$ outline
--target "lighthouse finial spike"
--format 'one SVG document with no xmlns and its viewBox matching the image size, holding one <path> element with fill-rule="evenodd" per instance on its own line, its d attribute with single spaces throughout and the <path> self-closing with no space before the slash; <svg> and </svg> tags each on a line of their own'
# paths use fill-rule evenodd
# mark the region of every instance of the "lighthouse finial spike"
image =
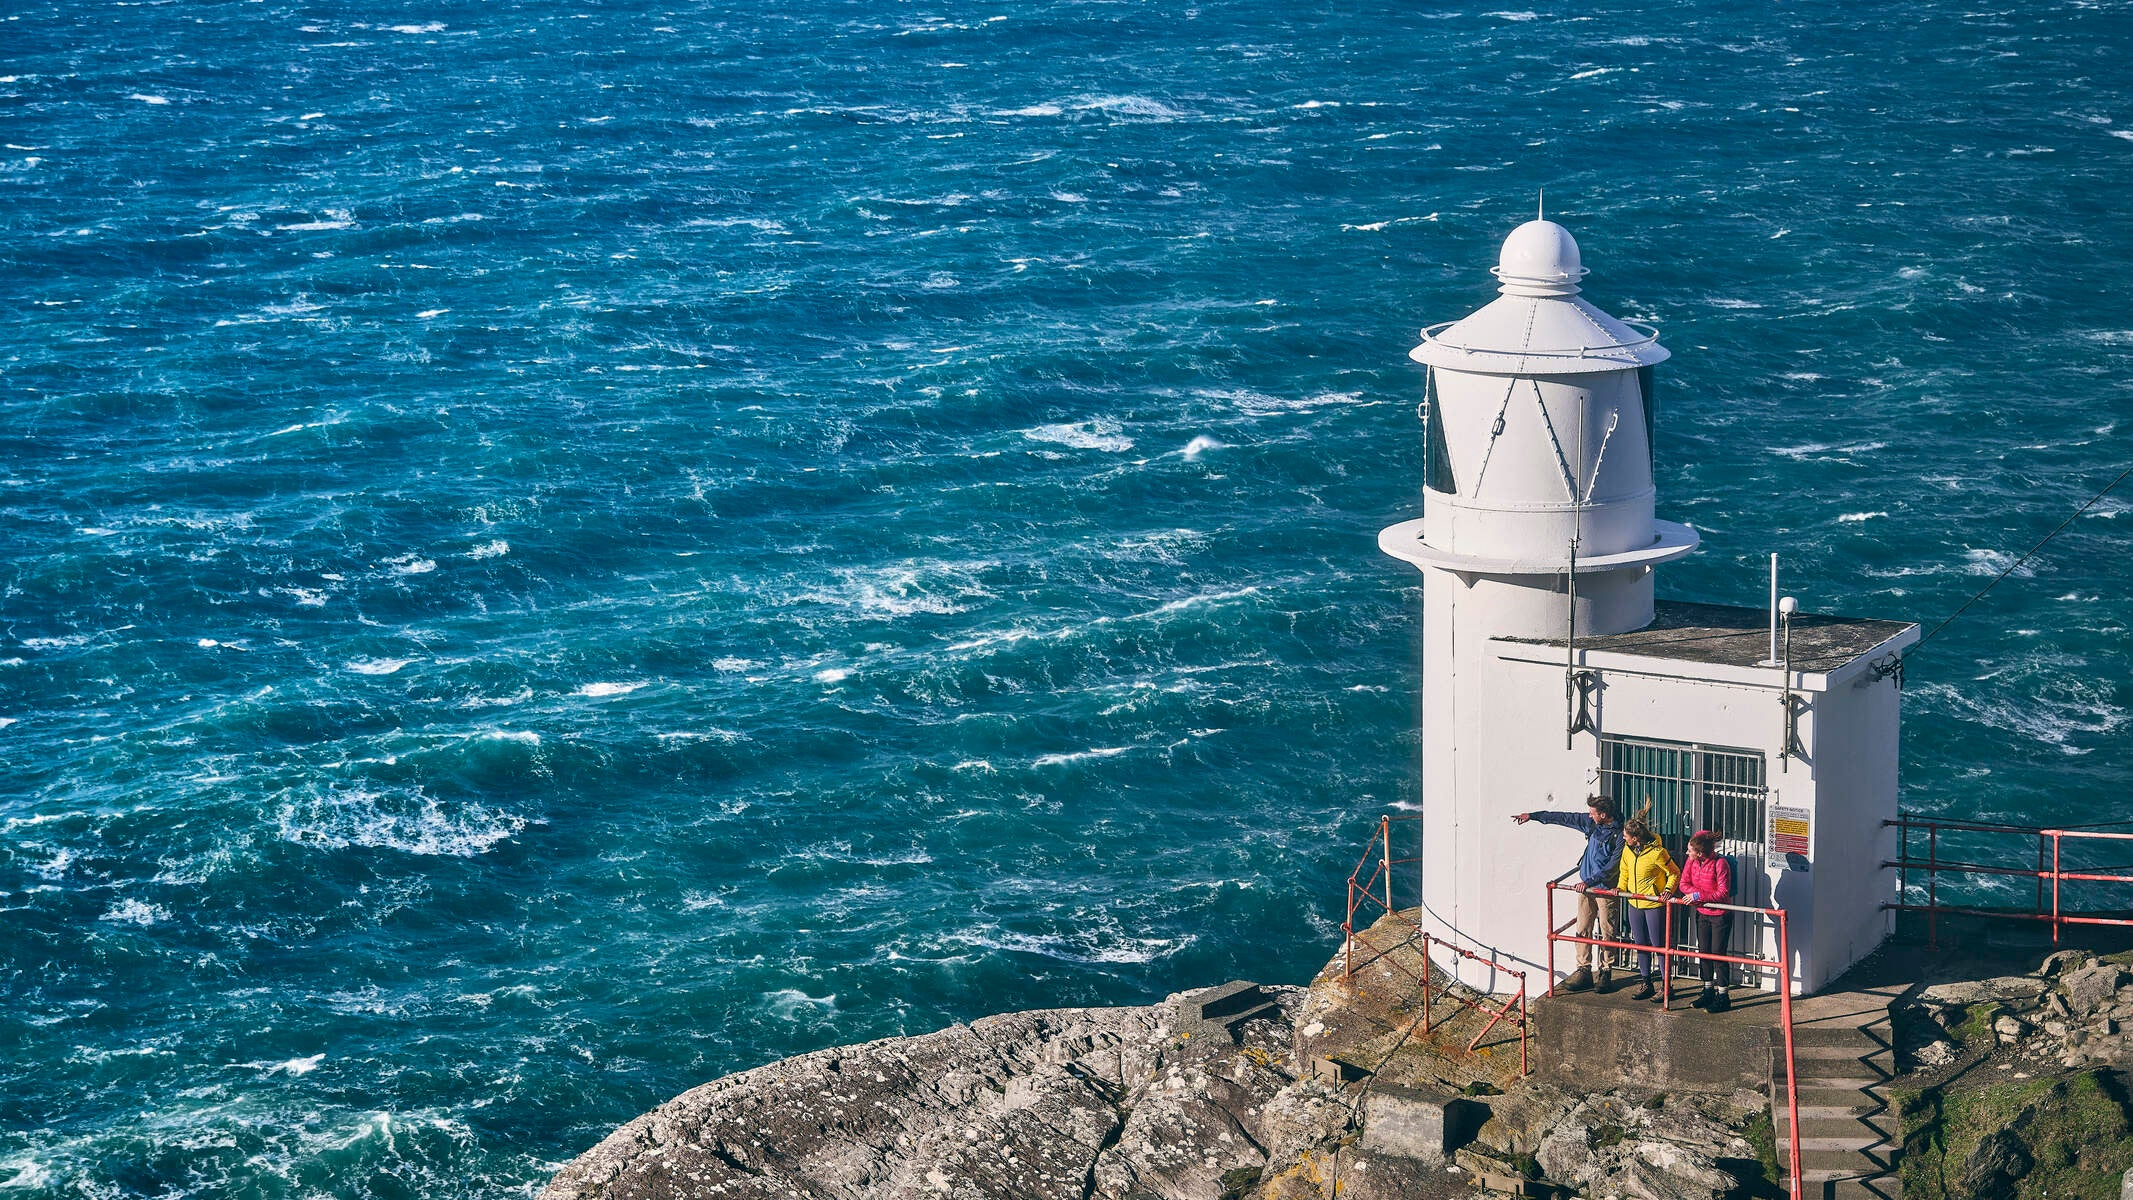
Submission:
<svg viewBox="0 0 2133 1200">
<path fill-rule="evenodd" d="M 1537 220 L 1545 220 L 1545 190 L 1542 186 L 1537 193 Z"/>
</svg>

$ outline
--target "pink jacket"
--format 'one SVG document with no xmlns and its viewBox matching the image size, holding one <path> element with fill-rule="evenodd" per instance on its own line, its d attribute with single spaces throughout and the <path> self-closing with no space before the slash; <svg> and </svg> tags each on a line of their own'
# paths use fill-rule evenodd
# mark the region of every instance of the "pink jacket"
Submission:
<svg viewBox="0 0 2133 1200">
<path fill-rule="evenodd" d="M 1715 855 L 1700 861 L 1691 856 L 1681 865 L 1678 889 L 1682 894 L 1695 893 L 1700 901 L 1718 903 L 1732 903 L 1732 874 L 1729 860 L 1722 856 Z M 1725 910 L 1699 907 L 1697 911 L 1710 916 L 1720 915 Z"/>
</svg>

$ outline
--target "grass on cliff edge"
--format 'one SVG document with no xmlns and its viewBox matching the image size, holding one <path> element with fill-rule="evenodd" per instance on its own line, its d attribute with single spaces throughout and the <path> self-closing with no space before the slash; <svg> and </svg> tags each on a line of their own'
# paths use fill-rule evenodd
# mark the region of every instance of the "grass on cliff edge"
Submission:
<svg viewBox="0 0 2133 1200">
<path fill-rule="evenodd" d="M 1906 1200 L 2045 1199 L 2119 1200 L 2122 1174 L 2133 1165 L 2133 1130 L 2117 1083 L 2100 1072 L 2088 1071 L 2057 1078 L 2013 1080 L 1977 1087 L 1936 1087 L 1894 1093 L 1903 1138 L 1902 1179 Z M 1968 1168 L 1981 1143 L 2001 1129 L 2014 1128 L 2032 1165 L 2010 1183 L 1966 1179 Z"/>
</svg>

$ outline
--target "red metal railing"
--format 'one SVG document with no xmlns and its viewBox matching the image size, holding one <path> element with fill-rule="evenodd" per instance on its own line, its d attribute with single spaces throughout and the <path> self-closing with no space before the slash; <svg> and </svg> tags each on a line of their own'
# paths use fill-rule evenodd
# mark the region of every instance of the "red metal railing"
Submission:
<svg viewBox="0 0 2133 1200">
<path fill-rule="evenodd" d="M 1682 899 L 1563 884 L 1569 872 L 1546 883 L 1547 965 L 1550 997 L 1555 991 L 1555 948 L 1557 941 L 1603 948 L 1647 952 L 1663 956 L 1665 969 L 1661 971 L 1662 1009 L 1670 1006 L 1673 959 L 1680 957 L 1775 969 L 1786 1072 L 1786 1099 L 1789 1122 L 1790 1195 L 1795 1200 L 1801 1200 L 1802 1191 L 1798 1103 L 1793 1030 L 1788 918 L 1784 909 L 1695 902 L 1695 907 L 1761 915 L 1774 920 L 1777 933 L 1776 960 L 1706 953 L 1673 945 L 1673 912 L 1675 907 L 1692 903 Z M 1558 926 L 1554 920 L 1554 902 L 1558 890 L 1581 891 L 1597 897 L 1658 901 L 1665 909 L 1663 944 L 1647 946 L 1625 941 L 1588 938 L 1566 933 L 1576 922 L 1576 916 Z"/>
<path fill-rule="evenodd" d="M 2062 928 L 2069 925 L 2133 926 L 2133 917 L 2109 916 L 2093 912 L 2068 913 L 2063 907 L 2064 881 L 2133 884 L 2132 867 L 2069 871 L 2064 868 L 2065 842 L 2133 842 L 2133 833 L 2082 829 L 2046 828 L 1923 818 L 1904 814 L 1883 824 L 1899 829 L 1898 857 L 1882 865 L 1899 870 L 1898 899 L 1884 907 L 1927 913 L 1929 941 L 1937 945 L 1937 918 L 1942 912 L 2051 922 L 2054 944 L 2060 941 Z M 1939 874 L 1944 873 L 2035 879 L 2035 912 L 1938 903 Z M 1941 832 L 2036 838 L 2036 864 L 2033 868 L 1941 859 Z M 1911 870 L 1925 870 L 1927 901 L 1924 905 L 1909 903 Z M 1926 833 L 1927 855 L 1923 860 L 1911 857 L 1912 832 Z M 2048 911 L 2045 893 L 2049 884 Z"/>
<path fill-rule="evenodd" d="M 1393 906 L 1392 875 L 1395 866 L 1420 862 L 1418 858 L 1394 858 L 1390 833 L 1394 821 L 1415 821 L 1421 818 L 1384 816 L 1349 881 L 1347 914 L 1344 923 L 1343 980 L 1352 980 L 1356 967 L 1380 960 L 1418 982 L 1422 996 L 1421 1027 L 1425 1033 L 1432 1031 L 1432 1007 L 1439 994 L 1489 1018 L 1467 1047 L 1469 1053 L 1479 1048 L 1487 1034 L 1516 1009 L 1521 1077 L 1529 1073 L 1527 987 L 1527 972 L 1512 968 L 1431 935 Z M 1440 949 L 1515 978 L 1517 990 L 1497 1006 L 1492 995 L 1480 994 L 1478 999 L 1451 987 L 1432 988 L 1430 964 L 1432 949 Z M 1405 931 L 1400 946 L 1419 944 L 1422 957 L 1419 973 L 1410 970 L 1389 952 L 1369 941 L 1366 932 L 1357 930 L 1357 913 L 1373 905 Z M 1371 955 L 1358 965 L 1355 952 L 1359 943 Z M 1377 923 L 1375 919 L 1364 922 L 1365 930 Z"/>
</svg>

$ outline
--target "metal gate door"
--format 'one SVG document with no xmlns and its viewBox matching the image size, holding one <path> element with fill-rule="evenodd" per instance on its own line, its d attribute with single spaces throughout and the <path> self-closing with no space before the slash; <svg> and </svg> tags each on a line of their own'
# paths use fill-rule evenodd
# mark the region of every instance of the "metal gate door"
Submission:
<svg viewBox="0 0 2133 1200">
<path fill-rule="evenodd" d="M 1635 816 L 1649 803 L 1648 821 L 1677 864 L 1685 860 L 1688 836 L 1700 829 L 1711 829 L 1721 834 L 1718 853 L 1730 859 L 1735 887 L 1734 904 L 1768 906 L 1768 881 L 1764 866 L 1767 792 L 1764 757 L 1760 752 L 1695 744 L 1609 736 L 1600 740 L 1602 792 L 1615 798 L 1625 818 Z M 1743 957 L 1765 957 L 1763 921 L 1735 913 L 1730 952 Z M 1675 910 L 1675 944 L 1693 949 L 1694 932 L 1682 909 Z M 1681 959 L 1676 969 L 1693 974 L 1693 960 Z M 1733 967 L 1728 971 L 1737 981 L 1743 972 L 1757 973 L 1748 968 Z"/>
</svg>

